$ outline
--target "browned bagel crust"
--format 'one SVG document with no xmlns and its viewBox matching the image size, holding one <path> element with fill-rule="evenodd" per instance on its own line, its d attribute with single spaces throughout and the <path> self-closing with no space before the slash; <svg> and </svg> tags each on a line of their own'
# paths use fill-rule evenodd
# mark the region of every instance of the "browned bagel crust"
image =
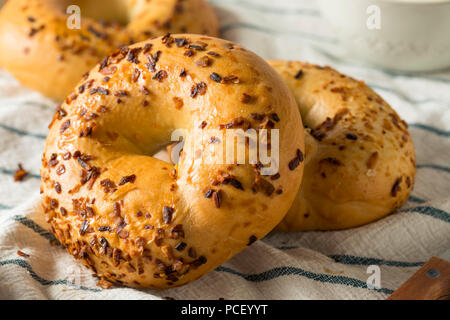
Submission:
<svg viewBox="0 0 450 320">
<path fill-rule="evenodd" d="M 305 170 L 301 187 L 292 207 L 277 229 L 283 231 L 330 230 L 356 227 L 384 217 L 398 208 L 406 201 L 414 185 L 416 160 L 414 146 L 407 125 L 385 101 L 362 81 L 358 81 L 342 74 L 329 67 L 322 67 L 306 63 L 289 61 L 272 61 L 268 63 L 279 72 L 294 94 L 306 129 L 305 137 L 306 151 Z"/>
<path fill-rule="evenodd" d="M 51 98 L 62 101 L 79 81 L 84 73 L 90 70 L 98 62 L 118 47 L 145 40 L 151 37 L 161 36 L 169 32 L 174 33 L 184 32 L 198 34 L 218 35 L 218 20 L 211 6 L 204 0 L 78 0 L 73 1 L 55 0 L 9 0 L 0 11 L 0 66 L 7 70 L 24 85 L 38 91 Z M 75 3 L 82 9 L 81 29 L 69 29 L 66 24 L 69 17 L 65 8 Z M 122 21 L 126 26 L 98 22 L 100 18 Z M 82 15 L 86 12 L 87 16 Z"/>
<path fill-rule="evenodd" d="M 304 151 L 303 130 L 301 120 L 293 95 L 277 73 L 262 59 L 241 47 L 224 40 L 194 35 L 172 35 L 143 42 L 118 51 L 111 55 L 107 65 L 98 65 L 81 81 L 67 100 L 56 112 L 46 143 L 41 169 L 43 205 L 53 233 L 69 252 L 105 280 L 135 287 L 164 288 L 181 285 L 201 277 L 273 229 L 284 217 L 299 188 L 304 164 L 297 156 Z M 277 179 L 260 176 L 260 165 L 220 165 L 195 161 L 198 151 L 208 154 L 208 140 L 192 153 L 187 147 L 177 167 L 149 156 L 169 141 L 170 133 L 177 128 L 208 130 L 222 128 L 245 125 L 255 128 L 273 127 L 280 130 L 280 158 Z M 106 67 L 113 70 L 106 80 L 102 72 Z M 186 137 L 186 145 L 192 144 L 192 138 Z"/>
</svg>

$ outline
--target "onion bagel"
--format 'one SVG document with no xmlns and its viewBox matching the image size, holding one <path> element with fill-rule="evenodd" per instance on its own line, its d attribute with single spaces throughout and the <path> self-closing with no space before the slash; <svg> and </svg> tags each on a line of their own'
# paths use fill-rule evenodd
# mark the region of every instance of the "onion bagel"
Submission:
<svg viewBox="0 0 450 320">
<path fill-rule="evenodd" d="M 321 67 L 307 63 L 284 61 L 271 61 L 268 63 L 280 73 L 295 96 L 305 127 L 305 142 L 306 146 L 305 169 L 300 190 L 289 212 L 277 229 L 284 231 L 323 230 L 343 229 L 359 226 L 381 218 L 392 212 L 406 201 L 414 185 L 416 160 L 414 147 L 407 125 L 387 103 L 363 82 L 355 80 L 336 71 L 329 67 Z"/>
<path fill-rule="evenodd" d="M 204 0 L 77 0 L 9 0 L 0 12 L 0 66 L 7 70 L 23 84 L 51 98 L 62 101 L 80 80 L 83 74 L 92 68 L 104 57 L 120 46 L 142 41 L 155 36 L 161 36 L 167 33 L 184 33 L 203 34 L 218 36 L 218 20 L 211 6 Z M 65 10 L 71 5 L 78 5 L 81 10 L 80 29 L 72 29 L 70 17 Z M 99 20 L 117 21 L 117 23 L 103 22 Z"/>
<path fill-rule="evenodd" d="M 294 97 L 280 76 L 261 58 L 239 46 L 224 40 L 203 36 L 182 34 L 161 37 L 120 49 L 89 72 L 55 113 L 46 142 L 41 169 L 43 206 L 55 237 L 78 259 L 106 282 L 113 282 L 135 287 L 164 288 L 185 284 L 202 276 L 268 233 L 282 220 L 292 203 L 300 185 L 303 168 L 304 132 Z M 225 164 L 197 161 L 200 155 L 215 153 L 208 146 L 218 143 L 218 138 L 210 136 L 199 143 L 191 133 L 185 136 L 186 146 L 177 166 L 161 161 L 151 156 L 171 141 L 171 132 L 180 128 L 204 131 L 236 128 L 279 129 L 279 171 L 272 176 L 261 176 L 262 164 Z"/>
</svg>

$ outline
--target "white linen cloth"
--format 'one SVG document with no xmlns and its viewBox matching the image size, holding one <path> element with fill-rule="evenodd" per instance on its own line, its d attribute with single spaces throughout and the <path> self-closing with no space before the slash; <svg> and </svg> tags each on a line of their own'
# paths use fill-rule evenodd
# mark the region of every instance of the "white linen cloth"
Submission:
<svg viewBox="0 0 450 320">
<path fill-rule="evenodd" d="M 327 232 L 272 233 L 201 279 L 183 287 L 162 291 L 133 289 L 117 287 L 107 290 L 96 287 L 96 279 L 61 247 L 51 244 L 54 239 L 47 229 L 39 204 L 39 167 L 48 125 L 57 104 L 24 87 L 0 68 L 0 298 L 7 299 L 160 299 L 167 296 L 182 299 L 384 299 L 404 282 L 427 260 L 442 253 L 450 246 L 450 71 L 418 75 L 401 75 L 376 68 L 361 65 L 346 59 L 326 21 L 322 19 L 314 1 L 298 0 L 213 0 L 213 4 L 220 17 L 222 37 L 241 44 L 267 59 L 289 59 L 329 65 L 355 78 L 363 80 L 385 98 L 409 124 L 417 154 L 417 174 L 415 188 L 407 204 L 399 211 L 377 222 L 351 230 Z M 370 275 L 366 272 L 369 265 L 380 266 L 381 289 L 368 290 L 366 282 Z M 13 182 L 13 173 L 19 162 L 31 173 L 21 184 Z M 17 254 L 18 249 L 30 256 L 24 257 Z"/>
</svg>

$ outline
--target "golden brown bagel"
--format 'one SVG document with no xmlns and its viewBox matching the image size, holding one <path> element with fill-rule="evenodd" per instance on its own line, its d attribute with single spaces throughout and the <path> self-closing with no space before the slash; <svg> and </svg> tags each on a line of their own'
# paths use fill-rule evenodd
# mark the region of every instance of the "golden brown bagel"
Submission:
<svg viewBox="0 0 450 320">
<path fill-rule="evenodd" d="M 349 228 L 365 224 L 383 217 L 392 212 L 406 201 L 413 187 L 415 175 L 415 150 L 407 125 L 387 103 L 363 82 L 354 80 L 328 67 L 321 67 L 301 62 L 272 61 L 268 63 L 279 72 L 294 94 L 306 129 L 305 137 L 306 151 L 305 170 L 300 190 L 289 212 L 277 229 L 284 231 L 319 230 L 329 230 Z"/>
<path fill-rule="evenodd" d="M 216 15 L 210 5 L 204 0 L 78 0 L 73 1 L 63 0 L 9 0 L 0 11 L 0 65 L 12 74 L 23 84 L 51 98 L 62 101 L 79 81 L 84 73 L 89 70 L 104 57 L 120 46 L 145 40 L 151 37 L 164 35 L 168 32 L 177 33 L 183 32 L 216 36 L 218 32 L 218 23 Z M 81 8 L 81 29 L 68 29 L 67 22 L 70 15 L 66 14 L 66 7 L 76 4 Z M 121 22 L 123 26 L 117 23 L 101 23 L 97 19 Z"/>
<path fill-rule="evenodd" d="M 165 288 L 185 284 L 204 275 L 273 229 L 284 217 L 299 189 L 303 168 L 302 153 L 304 149 L 303 128 L 294 97 L 280 76 L 262 59 L 241 47 L 224 40 L 197 35 L 175 35 L 142 42 L 116 52 L 107 60 L 109 65 L 97 65 L 79 84 L 55 114 L 46 143 L 41 171 L 42 179 L 43 206 L 54 235 L 72 254 L 101 277 L 110 281 L 136 287 Z M 185 147 L 180 162 L 177 167 L 149 156 L 170 142 L 171 131 L 180 128 L 205 130 L 225 128 L 279 128 L 279 174 L 275 178 L 260 176 L 261 166 L 246 164 L 221 164 L 196 161 L 200 155 L 212 153 L 207 147 L 216 142 L 211 138 L 197 145 L 192 135 L 186 136 L 186 146 L 196 145 L 196 149 Z M 102 71 L 107 68 L 114 70 L 106 78 Z M 180 47 L 172 41 L 183 43 Z"/>
</svg>

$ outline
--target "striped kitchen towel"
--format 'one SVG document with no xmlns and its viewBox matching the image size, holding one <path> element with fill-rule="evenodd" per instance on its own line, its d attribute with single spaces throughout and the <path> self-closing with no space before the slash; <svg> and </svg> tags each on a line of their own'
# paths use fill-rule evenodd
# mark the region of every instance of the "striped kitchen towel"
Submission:
<svg viewBox="0 0 450 320">
<path fill-rule="evenodd" d="M 291 59 L 329 65 L 358 79 L 362 79 L 388 101 L 409 124 L 417 154 L 417 178 L 415 188 L 408 202 L 396 213 L 369 225 L 345 231 L 322 232 L 272 233 L 201 279 L 184 287 L 162 291 L 133 289 L 117 287 L 107 290 L 99 288 L 90 272 L 73 259 L 57 242 L 49 231 L 39 206 L 40 162 L 47 131 L 56 103 L 24 88 L 4 71 L 0 71 L 0 298 L 7 299 L 160 299 L 167 296 L 180 299 L 384 299 L 397 288 L 431 257 L 440 254 L 450 247 L 450 71 L 417 76 L 396 74 L 383 70 L 360 65 L 342 58 L 343 54 L 330 28 L 321 16 L 314 1 L 298 0 L 213 0 L 213 4 L 220 17 L 222 37 L 240 43 L 267 59 Z M 13 175 L 20 162 L 29 173 L 23 182 L 14 182 Z M 368 278 L 379 271 L 380 287 L 373 288 L 367 285 Z"/>
</svg>

